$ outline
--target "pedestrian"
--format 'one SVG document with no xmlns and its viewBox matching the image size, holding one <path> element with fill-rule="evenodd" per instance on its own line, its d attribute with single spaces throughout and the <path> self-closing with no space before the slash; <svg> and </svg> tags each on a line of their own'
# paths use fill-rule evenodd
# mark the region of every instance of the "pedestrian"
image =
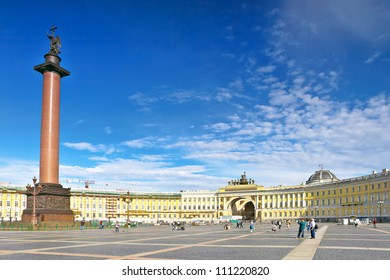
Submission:
<svg viewBox="0 0 390 280">
<path fill-rule="evenodd" d="M 290 228 L 291 221 L 289 220 L 287 220 L 286 224 L 287 226 L 288 231 Z"/>
<path fill-rule="evenodd" d="M 356 219 L 354 219 L 354 223 L 355 229 L 357 227 L 358 223 Z"/>
<path fill-rule="evenodd" d="M 85 226 L 85 220 L 83 219 L 80 223 L 80 229 L 83 230 Z"/>
<path fill-rule="evenodd" d="M 298 238 L 304 239 L 304 232 L 306 227 L 306 223 L 305 219 L 301 219 L 303 220 L 298 221 L 299 228 L 297 238 L 295 239 L 300 239 Z"/>
<path fill-rule="evenodd" d="M 375 217 L 373 220 L 373 224 L 374 228 L 378 227 L 376 226 L 377 222 Z"/>
<path fill-rule="evenodd" d="M 249 227 L 251 234 L 255 229 L 253 222 L 254 221 L 251 221 Z"/>
<path fill-rule="evenodd" d="M 115 233 L 119 233 L 119 223 L 120 222 L 116 221 L 115 226 Z"/>
<path fill-rule="evenodd" d="M 272 232 L 276 232 L 277 228 L 277 226 L 274 222 L 272 225 L 271 231 L 272 229 Z"/>
<path fill-rule="evenodd" d="M 310 232 L 310 221 L 309 220 L 305 221 L 308 222 L 306 224 L 307 232 Z"/>
<path fill-rule="evenodd" d="M 310 222 L 310 231 L 311 235 L 310 239 L 315 239 L 315 231 L 316 223 L 314 219 L 312 218 Z"/>
</svg>

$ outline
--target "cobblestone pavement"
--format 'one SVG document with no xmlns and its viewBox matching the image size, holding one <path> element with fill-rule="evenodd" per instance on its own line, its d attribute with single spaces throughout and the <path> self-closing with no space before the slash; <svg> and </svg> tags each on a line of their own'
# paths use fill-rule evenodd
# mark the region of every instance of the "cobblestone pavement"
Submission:
<svg viewBox="0 0 390 280">
<path fill-rule="evenodd" d="M 296 239 L 298 226 L 294 225 L 289 229 L 284 227 L 274 233 L 270 231 L 270 224 L 256 225 L 256 232 L 250 233 L 249 228 L 239 229 L 223 230 L 222 225 L 192 226 L 183 231 L 172 231 L 169 226 L 151 227 L 140 227 L 128 229 L 121 229 L 119 234 L 110 229 L 101 230 L 97 229 L 61 231 L 0 231 L 0 260 L 100 260 L 104 259 L 121 260 L 140 260 L 144 259 L 155 260 L 169 259 L 192 260 L 270 260 L 297 259 L 293 253 L 301 253 L 310 259 L 323 260 L 390 260 L 390 224 L 379 224 L 375 230 L 372 226 L 360 226 L 356 227 L 347 225 L 321 224 L 316 240 L 308 239 L 309 234 L 305 231 L 305 239 Z M 310 248 L 310 255 L 304 252 Z"/>
</svg>

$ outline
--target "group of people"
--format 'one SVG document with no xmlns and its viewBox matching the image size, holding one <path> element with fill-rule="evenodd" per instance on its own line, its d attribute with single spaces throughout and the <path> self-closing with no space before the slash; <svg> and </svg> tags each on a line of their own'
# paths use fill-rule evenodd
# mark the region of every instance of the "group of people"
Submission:
<svg viewBox="0 0 390 280">
<path fill-rule="evenodd" d="M 310 230 L 310 239 L 315 239 L 316 232 L 318 228 L 318 226 L 315 220 L 313 218 L 308 221 L 307 221 L 304 219 L 300 220 L 297 222 L 299 226 L 298 230 L 298 234 L 296 239 L 303 239 L 304 237 L 305 228 L 309 233 Z"/>
<path fill-rule="evenodd" d="M 254 223 L 253 221 L 250 221 L 249 225 L 249 229 L 251 233 L 254 232 L 255 228 Z M 237 221 L 236 228 L 244 228 L 243 223 L 243 221 Z M 224 224 L 224 229 L 227 230 L 231 229 L 230 223 L 228 222 Z"/>
<path fill-rule="evenodd" d="M 272 221 L 272 229 L 271 227 L 272 232 L 277 232 L 275 231 L 282 228 L 282 221 L 280 220 L 276 221 Z M 286 225 L 286 227 L 289 231 L 291 223 L 291 222 L 292 221 L 288 219 L 288 220 L 285 221 Z"/>
</svg>

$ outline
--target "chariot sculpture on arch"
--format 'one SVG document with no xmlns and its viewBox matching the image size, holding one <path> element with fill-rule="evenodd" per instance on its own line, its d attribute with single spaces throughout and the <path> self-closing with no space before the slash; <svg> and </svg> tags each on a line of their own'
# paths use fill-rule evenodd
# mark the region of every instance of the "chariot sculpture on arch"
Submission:
<svg viewBox="0 0 390 280">
<path fill-rule="evenodd" d="M 56 55 L 58 55 L 61 51 L 58 49 L 62 47 L 61 45 L 61 41 L 59 36 L 55 36 L 55 31 L 57 28 L 57 27 L 53 25 L 50 30 L 51 31 L 51 35 L 50 33 L 47 33 L 47 36 L 50 40 L 50 49 L 49 53 Z"/>
</svg>

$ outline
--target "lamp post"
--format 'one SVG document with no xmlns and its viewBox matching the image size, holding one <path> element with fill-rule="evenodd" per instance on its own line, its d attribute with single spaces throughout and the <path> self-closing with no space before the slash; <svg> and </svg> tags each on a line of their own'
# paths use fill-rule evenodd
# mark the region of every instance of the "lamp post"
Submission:
<svg viewBox="0 0 390 280">
<path fill-rule="evenodd" d="M 384 203 L 384 201 L 378 201 L 378 204 L 380 212 L 380 218 L 379 222 L 382 223 L 382 206 Z"/>
<path fill-rule="evenodd" d="M 33 194 L 33 203 L 32 220 L 32 224 L 35 225 L 37 224 L 36 207 L 36 195 L 40 193 L 42 187 L 40 185 L 36 186 L 37 179 L 34 175 L 33 182 L 33 186 L 28 185 L 27 188 L 28 191 Z"/>
<path fill-rule="evenodd" d="M 132 200 L 131 196 L 130 195 L 130 191 L 126 191 L 128 192 L 125 194 L 120 195 L 120 196 L 118 200 L 120 200 L 124 201 L 127 205 L 127 210 L 126 217 L 127 215 L 127 220 L 126 224 L 128 228 L 129 224 L 129 206 Z"/>
</svg>

